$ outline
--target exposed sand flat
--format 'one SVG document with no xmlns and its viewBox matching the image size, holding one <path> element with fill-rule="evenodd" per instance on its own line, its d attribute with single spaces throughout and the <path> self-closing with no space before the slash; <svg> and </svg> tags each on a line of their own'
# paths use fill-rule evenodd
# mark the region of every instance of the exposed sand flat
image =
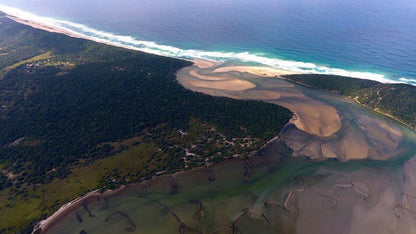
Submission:
<svg viewBox="0 0 416 234">
<path fill-rule="evenodd" d="M 378 119 L 375 119 L 368 116 L 362 115 L 357 119 L 358 125 L 359 123 L 361 129 L 365 132 L 365 134 L 373 144 L 378 152 L 381 154 L 386 154 L 393 153 L 396 148 L 398 147 L 400 142 L 402 138 L 402 134 L 396 125 L 394 126 Z"/>
<path fill-rule="evenodd" d="M 314 135 L 322 137 L 326 137 L 330 136 L 339 130 L 341 126 L 341 121 L 336 109 L 335 108 L 324 103 L 319 101 L 310 99 L 306 97 L 301 97 L 303 98 L 297 99 L 293 98 L 277 103 L 289 109 L 295 113 L 296 117 L 292 121 L 298 128 L 304 131 Z"/>
<path fill-rule="evenodd" d="M 294 150 L 293 156 L 303 156 L 315 159 L 337 158 L 342 161 L 361 159 L 387 159 L 401 153 L 400 144 L 403 138 L 401 131 L 394 122 L 390 122 L 362 111 L 357 111 L 355 107 L 351 109 L 339 108 L 320 98 L 314 98 L 315 92 L 319 95 L 324 92 L 308 90 L 305 94 L 305 88 L 299 86 L 282 79 L 263 77 L 264 74 L 284 74 L 271 68 L 235 66 L 203 69 L 194 66 L 178 71 L 178 81 L 189 89 L 211 95 L 228 97 L 238 99 L 262 100 L 283 106 L 291 110 L 295 114 L 291 121 L 297 128 L 286 132 L 282 136 L 287 145 Z M 339 100 L 339 102 L 346 103 L 345 99 L 341 98 L 334 94 L 326 94 L 326 98 Z M 241 72 L 253 71 L 248 75 Z M 352 101 L 347 105 L 355 105 Z"/>
<path fill-rule="evenodd" d="M 217 81 L 211 81 L 195 80 L 191 80 L 187 81 L 188 85 L 197 87 L 201 88 L 205 88 L 218 89 L 232 91 L 242 91 L 257 87 L 256 86 L 256 85 L 250 82 L 244 80 L 232 79 L 227 79 L 229 80 Z"/>
<path fill-rule="evenodd" d="M 362 134 L 355 134 L 352 132 L 348 132 L 343 138 L 341 145 L 340 150 L 345 153 L 345 160 L 354 159 L 363 159 L 368 158 L 369 147 L 367 142 Z"/>
<path fill-rule="evenodd" d="M 250 99 L 266 100 L 277 99 L 281 97 L 281 94 L 278 92 L 266 90 L 249 90 L 243 93 L 243 98 Z"/>
<path fill-rule="evenodd" d="M 325 143 L 321 145 L 321 149 L 320 149 L 322 153 L 322 155 L 326 158 L 337 158 L 339 157 L 336 152 L 335 148 L 332 145 Z"/>
<path fill-rule="evenodd" d="M 242 98 L 246 99 L 263 100 L 270 100 L 284 98 L 297 98 L 301 97 L 302 94 L 297 92 L 281 90 L 277 91 L 265 90 L 254 89 L 256 90 L 250 90 L 246 91 L 242 94 Z"/>
<path fill-rule="evenodd" d="M 297 73 L 289 71 L 277 69 L 269 67 L 257 66 L 226 66 L 228 67 L 223 67 L 215 69 L 212 73 L 221 73 L 234 71 L 241 72 L 245 72 L 264 77 L 271 77 L 280 76 L 284 75 L 297 74 Z"/>
<path fill-rule="evenodd" d="M 362 170 L 354 172 L 338 174 L 331 172 L 332 175 L 316 183 L 306 187 L 305 191 L 298 194 L 298 203 L 299 215 L 297 223 L 298 233 L 319 233 L 321 234 L 332 233 L 414 233 L 412 232 L 397 232 L 397 230 L 403 230 L 402 225 L 407 225 L 412 231 L 416 227 L 415 220 L 415 216 L 409 215 L 403 216 L 407 221 L 401 217 L 396 217 L 393 212 L 397 203 L 400 202 L 400 188 L 397 184 L 394 177 L 368 170 Z"/>
<path fill-rule="evenodd" d="M 269 89 L 271 88 L 293 88 L 291 89 L 288 90 L 292 93 L 301 93 L 293 89 L 295 86 L 294 84 L 290 83 L 283 79 L 269 78 L 263 78 L 261 83 L 260 83 L 262 87 Z M 281 91 L 283 91 L 282 89 Z"/>
<path fill-rule="evenodd" d="M 200 74 L 195 70 L 193 70 L 189 72 L 190 75 L 197 78 L 204 80 L 214 81 L 218 81 L 223 80 L 230 79 L 230 77 L 228 77 L 225 75 L 221 75 L 209 76 Z"/>
<path fill-rule="evenodd" d="M 237 69 L 244 70 L 254 69 L 256 67 L 250 67 L 246 68 L 242 67 L 222 67 L 213 71 L 219 70 L 225 74 L 209 76 L 207 75 L 201 75 L 196 69 L 191 69 L 185 74 L 190 77 L 182 76 L 179 80 L 185 79 L 184 84 L 191 89 L 212 95 L 213 93 L 205 89 L 220 89 L 226 91 L 246 91 L 239 94 L 235 93 L 230 95 L 223 94 L 220 96 L 226 96 L 241 99 L 271 100 L 278 99 L 285 99 L 273 101 L 275 103 L 283 106 L 289 109 L 295 113 L 297 117 L 292 121 L 299 129 L 318 136 L 325 137 L 332 135 L 339 130 L 341 123 L 339 116 L 335 108 L 324 103 L 310 98 L 306 96 L 302 93 L 295 89 L 294 85 L 286 81 L 277 79 L 273 82 L 268 80 L 266 85 L 259 84 L 268 88 L 270 83 L 275 83 L 274 90 L 264 90 L 260 88 L 253 90 L 247 90 L 255 88 L 255 84 L 243 79 L 239 79 L 231 74 Z M 196 88 L 203 88 L 206 90 L 199 90 Z M 202 81 L 207 80 L 211 82 Z M 192 77 L 199 79 L 193 79 Z"/>
<path fill-rule="evenodd" d="M 193 63 L 199 68 L 203 69 L 210 68 L 218 64 L 216 62 L 200 59 L 195 59 L 197 60 L 192 60 Z"/>
</svg>

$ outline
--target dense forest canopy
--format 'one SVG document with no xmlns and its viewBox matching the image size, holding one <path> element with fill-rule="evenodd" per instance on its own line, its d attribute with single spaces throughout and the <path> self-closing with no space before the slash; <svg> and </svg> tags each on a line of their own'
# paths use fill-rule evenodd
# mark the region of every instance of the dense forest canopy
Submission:
<svg viewBox="0 0 416 234">
<path fill-rule="evenodd" d="M 276 136 L 292 116 L 290 111 L 277 105 L 253 101 L 243 101 L 205 95 L 187 90 L 176 81 L 176 71 L 191 64 L 190 62 L 133 51 L 44 31 L 20 24 L 0 13 L 0 213 L 0 232 L 30 232 L 34 224 L 41 218 L 51 214 L 66 202 L 94 189 L 114 188 L 121 184 L 136 182 L 160 174 L 184 170 L 233 157 L 245 157 L 258 150 L 272 138 Z"/>
<path fill-rule="evenodd" d="M 187 133 L 191 119 L 196 119 L 201 124 L 206 124 L 215 129 L 217 138 L 222 136 L 226 139 L 247 138 L 253 143 L 251 147 L 228 147 L 223 154 L 216 152 L 216 160 L 238 154 L 246 154 L 257 149 L 278 133 L 292 115 L 288 110 L 275 105 L 251 101 L 241 101 L 217 97 L 212 97 L 186 90 L 176 82 L 175 73 L 178 69 L 192 64 L 185 61 L 137 52 L 53 33 L 43 31 L 19 24 L 7 18 L 1 18 L 0 45 L 1 49 L 0 68 L 10 70 L 5 71 L 0 82 L 0 163 L 5 164 L 4 169 L 18 176 L 14 183 L 45 183 L 56 177 L 64 178 L 70 171 L 70 166 L 81 159 L 88 162 L 114 153 L 114 146 L 102 143 L 120 141 L 134 137 L 142 137 L 147 134 L 164 152 L 175 151 L 175 158 L 162 167 L 169 170 L 177 170 L 185 166 L 180 157 L 185 156 L 184 147 L 178 145 L 178 140 L 168 136 L 180 130 Z M 220 144 L 201 144 L 200 157 L 207 158 L 213 156 L 203 147 L 220 148 Z M 25 62 L 10 69 L 10 66 L 21 61 Z M 34 59 L 41 54 L 46 56 Z"/>
</svg>

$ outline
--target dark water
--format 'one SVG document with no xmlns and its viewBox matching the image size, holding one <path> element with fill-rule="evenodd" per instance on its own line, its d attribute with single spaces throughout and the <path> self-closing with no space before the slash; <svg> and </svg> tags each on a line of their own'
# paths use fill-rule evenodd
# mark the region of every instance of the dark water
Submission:
<svg viewBox="0 0 416 234">
<path fill-rule="evenodd" d="M 215 0 L 211 1 L 193 0 L 141 0 L 119 1 L 114 0 L 66 1 L 40 0 L 0 0 L 0 4 L 15 7 L 47 18 L 37 18 L 15 10 L 2 7 L 0 9 L 25 18 L 34 19 L 93 37 L 129 46 L 153 53 L 182 58 L 206 58 L 216 60 L 235 60 L 243 62 L 264 64 L 295 71 L 344 75 L 384 81 L 398 81 L 416 84 L 416 0 L 351 0 L 347 1 L 339 0 L 281 0 L 277 1 L 265 0 L 256 1 L 242 0 Z"/>
</svg>

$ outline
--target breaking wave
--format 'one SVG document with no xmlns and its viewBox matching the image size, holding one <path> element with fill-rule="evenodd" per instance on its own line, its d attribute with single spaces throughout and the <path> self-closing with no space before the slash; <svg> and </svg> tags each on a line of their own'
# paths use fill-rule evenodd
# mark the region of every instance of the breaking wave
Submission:
<svg viewBox="0 0 416 234">
<path fill-rule="evenodd" d="M 368 72 L 352 71 L 325 66 L 307 62 L 284 60 L 265 56 L 261 54 L 248 52 L 205 51 L 201 50 L 183 49 L 167 45 L 162 45 L 155 42 L 139 40 L 130 36 L 119 35 L 95 29 L 82 24 L 46 17 L 39 16 L 19 9 L 0 5 L 0 10 L 8 15 L 65 31 L 73 35 L 75 35 L 95 41 L 140 51 L 153 54 L 190 60 L 195 59 L 203 59 L 217 61 L 221 62 L 231 60 L 235 60 L 243 62 L 252 63 L 269 66 L 279 69 L 302 73 L 338 75 L 357 78 L 373 80 L 385 83 L 407 83 L 416 85 L 416 80 L 404 78 L 396 79 L 388 77 L 382 74 Z"/>
</svg>

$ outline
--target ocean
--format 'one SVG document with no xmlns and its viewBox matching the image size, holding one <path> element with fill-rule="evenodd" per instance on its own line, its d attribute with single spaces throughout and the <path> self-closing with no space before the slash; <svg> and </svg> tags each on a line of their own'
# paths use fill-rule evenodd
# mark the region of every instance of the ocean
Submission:
<svg viewBox="0 0 416 234">
<path fill-rule="evenodd" d="M 298 72 L 341 75 L 387 82 L 400 82 L 416 85 L 416 0 L 410 0 L 238 0 L 130 0 L 126 1 L 114 0 L 63 1 L 49 0 L 0 0 L 0 10 L 12 15 L 72 31 L 101 41 L 114 43 L 147 52 L 176 58 L 193 59 L 197 58 L 254 65 L 265 65 Z"/>
</svg>

